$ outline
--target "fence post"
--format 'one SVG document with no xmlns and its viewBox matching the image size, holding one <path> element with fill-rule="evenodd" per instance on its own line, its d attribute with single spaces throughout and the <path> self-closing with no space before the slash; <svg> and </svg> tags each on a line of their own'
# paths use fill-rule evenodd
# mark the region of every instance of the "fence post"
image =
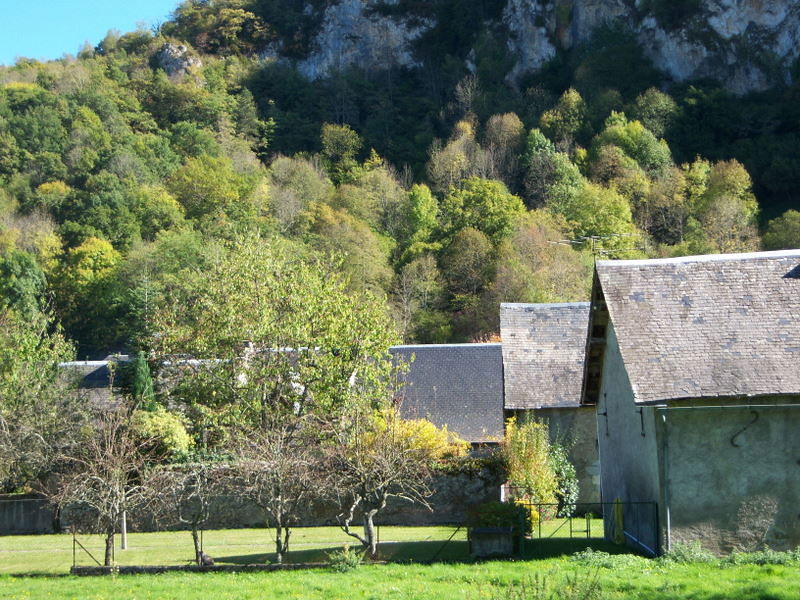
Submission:
<svg viewBox="0 0 800 600">
<path fill-rule="evenodd" d="M 122 550 L 126 550 L 128 548 L 127 543 L 127 524 L 126 511 L 122 511 L 121 515 L 120 532 L 120 546 Z"/>
<path fill-rule="evenodd" d="M 541 541 L 542 535 L 542 519 L 543 521 L 542 512 L 542 508 L 540 503 L 538 506 L 537 504 L 537 509 L 539 517 L 538 522 L 538 537 Z"/>
</svg>

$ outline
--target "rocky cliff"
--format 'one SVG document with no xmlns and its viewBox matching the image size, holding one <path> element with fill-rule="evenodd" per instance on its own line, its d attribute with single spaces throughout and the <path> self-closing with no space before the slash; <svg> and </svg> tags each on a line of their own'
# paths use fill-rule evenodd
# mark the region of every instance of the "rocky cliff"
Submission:
<svg viewBox="0 0 800 600">
<path fill-rule="evenodd" d="M 621 23 L 633 32 L 647 56 L 667 75 L 677 81 L 701 78 L 715 78 L 736 94 L 762 90 L 791 80 L 792 67 L 800 54 L 800 3 L 795 0 L 506 0 L 501 22 L 507 34 L 507 47 L 516 62 L 507 77 L 513 82 L 524 74 L 536 71 L 560 49 L 567 50 L 589 40 L 596 29 L 604 24 Z M 421 36 L 437 24 L 430 17 L 414 13 L 414 3 L 409 3 L 409 12 L 379 10 L 388 6 L 404 7 L 404 0 L 341 0 L 328 3 L 308 57 L 296 64 L 302 73 L 313 80 L 336 69 L 351 66 L 377 70 L 386 66 L 413 67 L 418 65 L 414 47 Z"/>
</svg>

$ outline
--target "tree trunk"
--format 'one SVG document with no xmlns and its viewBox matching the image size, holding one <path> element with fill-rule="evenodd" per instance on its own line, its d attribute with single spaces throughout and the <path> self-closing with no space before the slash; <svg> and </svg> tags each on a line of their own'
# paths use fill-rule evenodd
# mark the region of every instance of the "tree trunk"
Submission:
<svg viewBox="0 0 800 600">
<path fill-rule="evenodd" d="M 378 511 L 373 509 L 365 512 L 364 515 L 364 537 L 370 555 L 373 559 L 377 554 L 377 541 L 375 533 L 374 516 Z"/>
<path fill-rule="evenodd" d="M 114 524 L 106 531 L 104 563 L 104 566 L 108 567 L 113 566 L 114 546 L 114 539 L 115 533 Z"/>
<path fill-rule="evenodd" d="M 200 542 L 199 535 L 197 527 L 192 527 L 191 531 L 195 552 L 195 559 L 198 566 L 202 566 L 202 562 L 200 554 L 202 550 L 200 546 Z"/>
</svg>

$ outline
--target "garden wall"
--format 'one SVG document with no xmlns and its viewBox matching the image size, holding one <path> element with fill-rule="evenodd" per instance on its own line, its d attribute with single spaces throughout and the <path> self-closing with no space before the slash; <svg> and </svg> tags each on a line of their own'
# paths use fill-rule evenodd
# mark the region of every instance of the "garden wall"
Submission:
<svg viewBox="0 0 800 600">
<path fill-rule="evenodd" d="M 56 529 L 56 517 L 55 512 L 47 500 L 35 495 L 11 494 L 7 495 L 0 495 L 0 535 L 39 534 L 53 533 Z"/>
</svg>

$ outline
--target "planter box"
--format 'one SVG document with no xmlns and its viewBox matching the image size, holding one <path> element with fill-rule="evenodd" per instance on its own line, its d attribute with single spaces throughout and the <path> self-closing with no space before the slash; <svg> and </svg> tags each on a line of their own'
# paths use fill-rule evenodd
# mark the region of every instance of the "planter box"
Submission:
<svg viewBox="0 0 800 600">
<path fill-rule="evenodd" d="M 510 556 L 514 554 L 514 537 L 513 528 L 509 527 L 478 527 L 469 529 L 469 535 L 470 553 L 473 558 L 486 558 L 493 557 Z"/>
</svg>

